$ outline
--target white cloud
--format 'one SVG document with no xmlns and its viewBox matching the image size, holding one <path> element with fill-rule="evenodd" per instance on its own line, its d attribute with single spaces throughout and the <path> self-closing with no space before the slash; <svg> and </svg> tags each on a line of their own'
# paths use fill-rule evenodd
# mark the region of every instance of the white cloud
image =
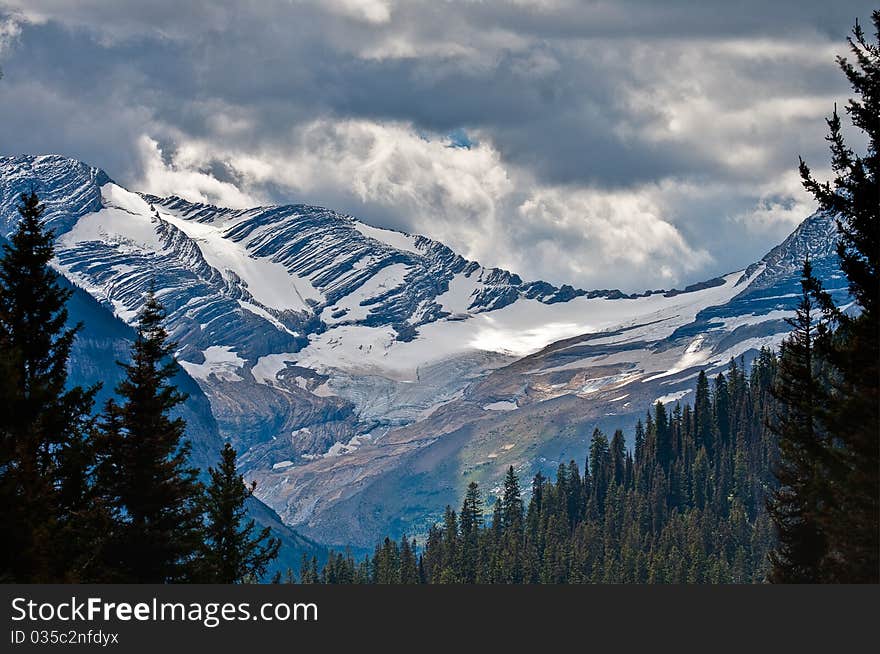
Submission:
<svg viewBox="0 0 880 654">
<path fill-rule="evenodd" d="M 210 174 L 197 169 L 194 161 L 185 148 L 181 149 L 172 164 L 164 163 L 162 152 L 157 142 L 147 136 L 141 136 L 138 143 L 143 171 L 143 177 L 139 186 L 136 190 L 160 196 L 177 195 L 193 201 L 209 203 L 232 208 L 243 208 L 255 206 L 260 203 L 255 196 L 242 192 L 233 184 L 220 181 Z"/>
<path fill-rule="evenodd" d="M 748 230 L 761 234 L 792 231 L 804 218 L 816 210 L 815 201 L 803 187 L 798 171 L 792 170 L 764 184 L 758 189 L 759 197 L 753 206 L 731 217 L 733 221 L 743 224 Z M 830 174 L 829 170 L 816 169 L 812 172 L 820 179 L 826 179 Z"/>
<path fill-rule="evenodd" d="M 713 259 L 706 251 L 689 245 L 678 230 L 663 215 L 663 210 L 654 197 L 657 189 L 647 188 L 623 191 L 575 190 L 560 188 L 538 188 L 518 208 L 526 231 L 537 243 L 544 268 L 561 268 L 557 262 L 566 260 L 569 249 L 574 243 L 576 252 L 569 265 L 574 277 L 582 279 L 601 279 L 609 266 L 627 278 L 627 270 L 636 272 L 639 278 L 656 280 L 665 285 L 676 284 L 686 278 L 684 274 L 705 266 Z"/>
<path fill-rule="evenodd" d="M 732 39 L 709 41 L 697 40 L 666 44 L 661 48 L 645 44 L 634 44 L 623 67 L 632 72 L 631 80 L 621 86 L 621 100 L 634 120 L 623 121 L 616 127 L 622 138 L 640 140 L 660 146 L 686 146 L 690 152 L 736 175 L 748 175 L 757 183 L 778 172 L 780 145 L 792 147 L 803 132 L 803 126 L 812 126 L 817 135 L 838 96 L 830 91 L 824 94 L 807 92 L 798 80 L 785 80 L 785 73 L 792 61 L 824 71 L 833 69 L 835 54 L 842 51 L 840 45 L 817 39 L 813 41 L 780 40 L 776 41 Z"/>
<path fill-rule="evenodd" d="M 504 164 L 497 150 L 485 138 L 469 149 L 452 147 L 446 139 L 424 137 L 405 124 L 319 120 L 297 130 L 283 148 L 260 150 L 219 150 L 208 141 L 182 140 L 166 165 L 155 141 L 142 138 L 145 174 L 142 186 L 151 193 L 173 193 L 191 199 L 239 207 L 256 203 L 266 185 L 287 189 L 292 201 L 304 199 L 336 208 L 348 207 L 355 213 L 366 213 L 381 222 L 440 240 L 469 258 L 510 269 L 529 278 L 545 277 L 556 283 L 630 285 L 637 279 L 652 279 L 651 286 L 676 284 L 712 260 L 705 250 L 689 245 L 678 229 L 665 218 L 661 190 L 652 185 L 638 190 L 612 191 L 544 186 L 522 170 Z M 218 163 L 230 172 L 240 188 L 213 178 L 206 171 Z"/>
<path fill-rule="evenodd" d="M 304 199 L 336 208 L 369 209 L 372 216 L 381 216 L 385 223 L 414 232 L 428 234 L 470 255 L 482 240 L 496 235 L 498 205 L 514 188 L 496 150 L 483 143 L 467 149 L 453 147 L 443 138 L 428 139 L 416 133 L 409 125 L 357 120 L 339 121 L 317 120 L 279 138 L 277 146 L 258 149 L 219 147 L 210 140 L 189 139 L 178 134 L 170 166 L 164 165 L 155 141 L 145 138 L 145 172 L 143 184 L 150 189 L 162 188 L 195 199 L 224 194 L 239 207 L 245 198 L 260 197 L 260 189 L 268 185 L 283 186 L 291 200 Z M 217 162 L 231 171 L 242 191 L 236 196 L 233 185 L 216 181 L 204 172 Z M 173 190 L 176 184 L 187 185 L 188 189 Z"/>
<path fill-rule="evenodd" d="M 128 2 L 37 0 L 4 0 L 3 9 L 17 12 L 0 23 L 0 55 L 6 75 L 0 106 L 0 139 L 9 151 L 57 152 L 87 160 L 131 188 L 239 207 L 268 202 L 310 202 L 355 214 L 375 224 L 430 235 L 472 259 L 556 283 L 635 290 L 695 282 L 754 262 L 813 209 L 794 172 L 800 154 L 815 167 L 825 161 L 822 117 L 848 93 L 831 55 L 841 52 L 849 18 L 830 21 L 822 3 L 746 3 L 746 7 L 668 5 L 631 0 L 585 4 L 576 0 L 269 0 L 243 4 L 218 0 Z M 462 129 L 476 142 L 470 149 L 449 147 L 444 134 Z"/>
<path fill-rule="evenodd" d="M 307 0 L 342 16 L 374 24 L 383 24 L 390 21 L 392 13 L 392 2 L 388 0 Z"/>
</svg>

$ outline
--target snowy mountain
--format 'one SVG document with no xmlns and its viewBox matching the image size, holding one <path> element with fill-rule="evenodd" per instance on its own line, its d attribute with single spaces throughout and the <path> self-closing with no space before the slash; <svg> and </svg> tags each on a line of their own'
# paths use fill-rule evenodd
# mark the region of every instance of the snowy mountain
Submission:
<svg viewBox="0 0 880 654">
<path fill-rule="evenodd" d="M 324 208 L 294 205 L 235 210 L 134 193 L 112 182 L 103 171 L 57 156 L 0 158 L 0 234 L 13 229 L 17 194 L 33 185 L 48 207 L 46 216 L 57 233 L 57 269 L 107 313 L 131 325 L 151 283 L 168 311 L 168 326 L 179 346 L 178 360 L 210 403 L 199 410 L 241 451 L 240 466 L 258 482 L 258 496 L 289 524 L 324 542 L 369 544 L 381 533 L 418 533 L 446 502 L 458 504 L 463 487 L 474 477 L 491 490 L 508 464 L 526 473 L 555 469 L 559 460 L 582 457 L 593 425 L 631 429 L 634 418 L 656 400 L 685 399 L 699 369 L 719 369 L 732 357 L 751 357 L 761 345 L 777 345 L 787 330 L 784 320 L 796 303 L 798 271 L 805 254 L 839 298 L 846 293 L 833 251 L 834 221 L 826 215 L 812 215 L 783 243 L 747 269 L 677 291 L 628 295 L 615 291 L 589 291 L 521 280 L 517 275 L 471 262 L 429 238 L 376 228 Z"/>
</svg>

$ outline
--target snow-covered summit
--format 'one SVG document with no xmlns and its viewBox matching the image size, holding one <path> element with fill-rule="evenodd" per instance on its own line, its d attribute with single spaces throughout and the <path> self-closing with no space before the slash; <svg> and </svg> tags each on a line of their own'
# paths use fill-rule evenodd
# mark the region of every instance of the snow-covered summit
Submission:
<svg viewBox="0 0 880 654">
<path fill-rule="evenodd" d="M 746 269 L 744 277 L 749 276 L 759 269 L 761 272 L 751 282 L 752 290 L 763 289 L 778 283 L 780 279 L 798 275 L 803 267 L 804 260 L 808 259 L 820 266 L 835 265 L 834 249 L 837 233 L 836 217 L 828 213 L 819 211 L 808 217 L 781 243 L 769 251 L 763 258 Z"/>
<path fill-rule="evenodd" d="M 517 275 L 469 261 L 432 239 L 374 227 L 347 216 L 321 207 L 293 205 L 234 210 L 188 201 L 175 196 L 162 198 L 134 193 L 116 184 L 102 171 L 62 156 L 0 157 L 0 228 L 9 234 L 16 220 L 15 206 L 20 192 L 35 188 L 47 206 L 46 218 L 59 237 L 58 266 L 73 282 L 92 293 L 128 322 L 137 314 L 143 293 L 152 282 L 161 290 L 175 338 L 202 351 L 216 342 L 218 317 L 223 316 L 222 332 L 229 335 L 251 331 L 289 351 L 301 349 L 308 335 L 321 333 L 334 327 L 357 325 L 390 328 L 398 341 L 411 341 L 420 326 L 445 319 L 456 320 L 505 307 L 522 299 L 551 304 L 587 294 L 568 287 L 558 288 L 544 282 L 524 283 Z"/>
</svg>

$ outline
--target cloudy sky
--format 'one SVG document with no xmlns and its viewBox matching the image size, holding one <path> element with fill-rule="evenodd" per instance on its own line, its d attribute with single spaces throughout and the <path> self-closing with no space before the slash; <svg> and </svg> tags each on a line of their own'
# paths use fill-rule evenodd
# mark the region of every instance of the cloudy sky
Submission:
<svg viewBox="0 0 880 654">
<path fill-rule="evenodd" d="M 795 173 L 799 153 L 821 173 L 826 164 L 823 118 L 849 91 L 834 62 L 855 19 L 868 23 L 871 2 L 751 0 L 716 2 L 632 0 L 265 0 L 246 2 L 218 0 L 0 0 L 0 151 L 4 153 L 61 153 L 95 164 L 128 188 L 235 206 L 287 202 L 318 204 L 356 215 L 373 224 L 426 234 L 485 264 L 505 267 L 525 277 L 592 288 L 645 289 L 687 284 L 743 267 L 763 254 L 814 209 Z"/>
</svg>

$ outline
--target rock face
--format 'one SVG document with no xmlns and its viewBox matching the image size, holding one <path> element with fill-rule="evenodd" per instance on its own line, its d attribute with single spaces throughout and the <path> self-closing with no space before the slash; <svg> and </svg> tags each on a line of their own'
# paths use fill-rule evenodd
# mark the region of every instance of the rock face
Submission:
<svg viewBox="0 0 880 654">
<path fill-rule="evenodd" d="M 747 269 L 678 290 L 634 295 L 522 281 L 517 275 L 471 262 L 431 239 L 377 228 L 324 208 L 294 205 L 235 210 L 134 193 L 115 185 L 105 173 L 72 160 L 50 156 L 0 158 L 0 227 L 5 234 L 14 227 L 17 193 L 34 185 L 48 206 L 47 217 L 58 236 L 56 266 L 91 305 L 76 365 L 96 373 L 109 367 L 107 348 L 91 336 L 91 328 L 118 317 L 121 327 L 134 321 L 145 291 L 153 284 L 168 312 L 168 328 L 179 345 L 178 360 L 203 401 L 189 404 L 191 425 L 208 452 L 222 439 L 232 440 L 241 453 L 240 466 L 258 482 L 258 496 L 290 525 L 324 542 L 369 545 L 380 535 L 420 534 L 446 503 L 458 504 L 464 487 L 473 478 L 491 493 L 509 464 L 526 476 L 538 471 L 552 472 L 561 460 L 582 459 L 592 427 L 632 429 L 633 422 L 653 401 L 685 401 L 699 369 L 718 370 L 732 357 L 751 358 L 760 347 L 778 345 L 797 299 L 799 269 L 806 254 L 838 298 L 847 295 L 833 249 L 835 222 L 823 213 L 809 217 L 787 240 Z"/>
</svg>

